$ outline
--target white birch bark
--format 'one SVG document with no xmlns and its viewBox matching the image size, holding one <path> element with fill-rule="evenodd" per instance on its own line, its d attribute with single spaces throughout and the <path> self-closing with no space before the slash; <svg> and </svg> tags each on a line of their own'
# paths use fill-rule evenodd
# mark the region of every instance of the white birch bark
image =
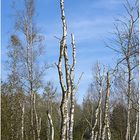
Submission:
<svg viewBox="0 0 140 140">
<path fill-rule="evenodd" d="M 74 77 L 74 73 L 76 62 L 76 48 L 75 43 L 74 36 L 75 35 L 71 34 L 72 41 L 73 55 L 73 62 L 70 72 L 70 74 L 71 78 L 70 76 L 71 80 L 71 88 L 70 103 L 70 115 L 69 130 L 69 140 L 73 140 L 73 134 L 74 120 L 74 115 L 75 101 L 74 103 L 75 96 L 75 92 Z"/>
<path fill-rule="evenodd" d="M 99 119 L 99 131 L 98 140 L 101 140 L 102 132 L 102 108 L 100 106 Z"/>
<path fill-rule="evenodd" d="M 73 132 L 74 114 L 74 94 L 75 90 L 74 85 L 74 69 L 76 61 L 75 58 L 75 50 L 74 37 L 72 34 L 72 38 L 73 56 L 73 64 L 71 68 L 69 67 L 68 54 L 67 46 L 66 44 L 67 28 L 65 16 L 64 7 L 64 0 L 60 0 L 61 16 L 63 28 L 63 33 L 62 38 L 60 44 L 60 52 L 58 64 L 57 66 L 58 70 L 60 83 L 62 91 L 62 99 L 60 108 L 61 112 L 61 118 L 62 116 L 61 123 L 61 132 L 60 139 L 63 140 L 72 140 L 73 138 Z M 62 60 L 64 57 L 64 64 L 65 76 L 66 84 L 65 86 L 64 79 L 62 69 Z M 69 105 L 70 102 L 70 107 Z"/>
<path fill-rule="evenodd" d="M 106 93 L 105 106 L 104 122 L 102 133 L 102 140 L 106 140 L 105 139 L 107 135 L 107 139 L 110 140 L 111 140 L 111 134 L 109 126 L 109 103 L 110 89 L 110 80 L 109 73 L 107 73 L 107 89 Z"/>
<path fill-rule="evenodd" d="M 97 140 L 98 134 L 98 132 L 96 130 L 95 135 L 93 140 Z"/>
<path fill-rule="evenodd" d="M 66 140 L 67 125 L 68 117 L 67 119 L 68 113 L 68 108 L 67 110 L 68 100 L 68 90 L 66 88 L 64 81 L 62 70 L 62 60 L 64 56 L 65 65 L 65 69 L 66 77 L 69 79 L 67 68 L 68 68 L 67 63 L 68 59 L 66 62 L 65 59 L 67 56 L 66 42 L 67 30 L 66 22 L 65 18 L 64 5 L 64 0 L 60 0 L 61 16 L 63 27 L 63 34 L 60 44 L 60 52 L 59 59 L 57 67 L 58 67 L 59 78 L 62 91 L 62 98 L 61 105 L 60 107 L 62 120 L 61 121 L 61 130 L 60 139 L 62 140 Z M 66 79 L 67 83 L 68 85 L 68 82 Z"/>
<path fill-rule="evenodd" d="M 95 136 L 95 132 L 94 132 L 97 125 L 98 119 L 99 116 L 100 118 L 99 114 L 101 109 L 102 97 L 101 93 L 102 95 L 102 89 L 100 92 L 100 95 L 97 108 L 95 112 L 95 120 L 94 124 L 92 128 L 91 134 L 91 138 L 89 139 L 94 140 L 94 136 L 95 138 L 94 134 Z M 101 88 L 102 88 L 102 87 L 101 86 Z"/>
<path fill-rule="evenodd" d="M 50 127 L 50 139 L 48 140 L 54 140 L 54 127 L 51 115 L 50 114 L 48 110 L 47 112 L 47 116 L 49 121 Z"/>
<path fill-rule="evenodd" d="M 131 103 L 131 82 L 132 76 L 131 72 L 130 57 L 130 47 L 131 47 L 129 44 L 126 58 L 127 65 L 128 75 L 128 82 L 127 93 L 128 97 L 127 101 L 128 99 L 127 105 L 128 103 L 127 112 L 127 125 L 126 136 L 126 140 L 130 140 L 130 117 Z"/>
<path fill-rule="evenodd" d="M 136 117 L 135 130 L 133 137 L 133 140 L 137 140 L 138 130 L 139 118 L 139 113 L 137 111 Z"/>
<path fill-rule="evenodd" d="M 99 98 L 98 105 L 95 112 L 95 121 L 91 131 L 91 138 L 89 139 L 93 140 L 97 138 L 94 137 L 96 137 L 96 133 L 98 133 L 98 138 L 99 140 L 101 136 L 102 122 L 102 107 L 101 109 L 102 101 L 102 97 L 103 87 L 104 73 L 103 74 L 101 77 L 101 72 L 99 64 L 97 64 L 97 68 L 96 79 L 97 84 L 99 89 L 98 88 L 99 92 Z M 97 125 L 98 121 L 99 123 L 99 132 L 96 132 L 95 134 L 95 129 Z"/>
</svg>

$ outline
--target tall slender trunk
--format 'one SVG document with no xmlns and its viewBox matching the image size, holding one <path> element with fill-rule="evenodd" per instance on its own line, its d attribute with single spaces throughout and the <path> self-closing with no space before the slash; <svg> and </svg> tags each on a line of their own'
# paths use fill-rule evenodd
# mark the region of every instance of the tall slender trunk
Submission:
<svg viewBox="0 0 140 140">
<path fill-rule="evenodd" d="M 67 125 L 68 117 L 67 119 L 68 115 L 68 98 L 70 93 L 70 89 L 69 85 L 70 81 L 69 76 L 69 67 L 68 63 L 67 48 L 66 44 L 67 28 L 65 16 L 64 7 L 64 0 L 60 0 L 61 17 L 62 22 L 63 26 L 63 34 L 60 44 L 60 53 L 58 65 L 57 64 L 59 75 L 60 83 L 62 91 L 62 99 L 60 108 L 62 120 L 61 121 L 61 132 L 60 139 L 62 140 L 66 140 Z M 62 67 L 62 60 L 64 56 L 65 68 L 66 79 L 67 89 L 66 89 L 63 76 Z"/>
<path fill-rule="evenodd" d="M 101 140 L 102 132 L 102 107 L 100 107 L 99 118 L 99 131 L 98 140 Z"/>
<path fill-rule="evenodd" d="M 68 110 L 67 117 L 67 125 L 66 132 L 67 130 L 66 134 L 67 140 L 69 140 L 69 136 L 70 124 L 70 117 L 69 104 L 69 100 L 68 102 L 68 107 L 67 105 Z"/>
<path fill-rule="evenodd" d="M 98 116 L 101 117 L 99 115 L 102 101 L 102 89 L 100 92 L 100 95 L 97 108 L 95 112 L 95 120 L 94 124 L 92 128 L 91 134 L 91 138 L 89 139 L 94 140 L 95 134 L 95 132 L 94 132 L 97 125 L 98 120 Z M 102 87 L 101 86 L 101 88 L 102 88 Z"/>
<path fill-rule="evenodd" d="M 74 106 L 75 108 L 74 101 L 74 96 L 72 92 L 71 99 L 71 104 L 70 113 L 70 117 L 69 130 L 69 140 L 73 140 L 73 133 L 74 119 Z"/>
<path fill-rule="evenodd" d="M 126 140 L 130 140 L 130 117 L 131 103 L 131 69 L 129 57 L 130 55 L 130 48 L 128 48 L 128 55 L 126 59 L 128 72 L 128 85 L 127 92 L 128 100 L 127 105 L 128 103 L 127 112 L 127 125 L 126 136 Z"/>
<path fill-rule="evenodd" d="M 34 121 L 35 123 L 34 113 L 34 109 L 35 97 L 33 96 L 35 96 L 32 89 L 32 83 L 30 84 L 31 86 L 30 85 L 31 89 L 31 92 L 30 90 L 31 94 L 30 97 L 31 95 L 31 104 L 30 102 L 31 106 L 31 138 L 34 140 L 35 140 L 36 136 L 35 131 L 35 125 Z"/>
<path fill-rule="evenodd" d="M 24 140 L 24 120 L 25 110 L 24 105 L 23 103 L 22 108 L 21 121 L 21 140 Z"/>
<path fill-rule="evenodd" d="M 63 28 L 63 35 L 60 44 L 60 52 L 59 59 L 57 67 L 58 69 L 59 77 L 62 93 L 62 99 L 60 108 L 61 114 L 61 132 L 60 139 L 63 140 L 72 140 L 73 138 L 73 134 L 74 110 L 74 76 L 73 76 L 75 64 L 75 49 L 74 38 L 73 34 L 72 37 L 73 57 L 73 64 L 71 68 L 70 67 L 68 59 L 68 53 L 66 41 L 67 31 L 67 26 L 65 17 L 64 6 L 64 0 L 60 0 L 61 17 Z M 63 76 L 62 67 L 62 60 L 64 57 L 64 66 L 65 74 L 66 86 L 65 84 Z M 69 105 L 70 103 L 70 106 Z M 70 108 L 70 111 L 69 109 Z"/>
<path fill-rule="evenodd" d="M 50 115 L 49 111 L 47 111 L 47 115 L 50 126 L 50 139 L 48 140 L 54 140 L 54 127 L 51 115 Z"/>
<path fill-rule="evenodd" d="M 74 103 L 75 96 L 75 92 L 74 77 L 74 73 L 76 62 L 76 48 L 75 43 L 74 36 L 75 35 L 71 34 L 72 45 L 73 53 L 73 62 L 70 72 L 71 83 L 71 87 L 70 102 L 70 113 L 69 128 L 69 140 L 73 140 L 73 134 L 74 120 L 74 116 L 75 102 Z"/>
<path fill-rule="evenodd" d="M 95 113 L 95 121 L 91 131 L 91 136 L 90 140 L 94 140 L 95 134 L 95 129 L 97 125 L 98 117 L 99 110 L 99 106 L 98 106 Z"/>
<path fill-rule="evenodd" d="M 97 140 L 98 134 L 98 130 L 97 132 L 96 130 L 95 135 L 93 140 Z"/>
<path fill-rule="evenodd" d="M 138 130 L 139 117 L 139 113 L 137 111 L 136 117 L 135 130 L 133 137 L 133 140 L 137 140 Z"/>
<path fill-rule="evenodd" d="M 68 114 L 67 105 L 67 99 L 63 98 L 65 99 L 62 99 L 61 108 L 60 106 L 62 120 L 61 121 L 61 137 L 60 135 L 61 140 L 66 140 L 66 136 L 67 124 L 67 112 Z"/>
<path fill-rule="evenodd" d="M 111 134 L 109 126 L 109 103 L 110 89 L 110 79 L 108 71 L 107 73 L 107 89 L 105 103 L 105 109 L 104 120 L 104 124 L 102 134 L 102 140 L 105 140 L 106 134 L 107 132 L 107 139 L 110 140 L 111 140 Z"/>
<path fill-rule="evenodd" d="M 33 105 L 33 109 L 34 115 L 33 113 L 34 117 L 34 122 L 35 120 L 34 127 L 34 134 L 35 132 L 34 138 L 35 138 L 37 134 L 37 140 L 40 140 L 40 136 L 41 126 L 41 118 L 39 118 L 37 113 L 36 106 L 36 95 L 34 92 Z"/>
<path fill-rule="evenodd" d="M 99 64 L 97 64 L 98 72 L 96 75 L 96 81 L 99 87 L 99 98 L 97 107 L 95 111 L 95 121 L 92 127 L 91 134 L 91 138 L 89 139 L 93 140 L 97 139 L 96 133 L 97 135 L 98 132 L 98 139 L 102 138 L 101 137 L 102 122 L 102 107 L 101 109 L 102 105 L 101 107 L 102 103 L 102 98 L 103 94 L 102 96 L 103 92 L 102 94 L 103 90 L 103 87 L 104 73 L 101 77 L 100 68 Z M 99 123 L 99 130 L 96 132 L 95 133 L 95 128 L 96 128 Z"/>
<path fill-rule="evenodd" d="M 37 123 L 36 128 L 37 126 L 37 140 L 40 140 L 40 136 L 41 128 L 41 118 L 36 117 L 38 118 L 36 118 Z"/>
</svg>

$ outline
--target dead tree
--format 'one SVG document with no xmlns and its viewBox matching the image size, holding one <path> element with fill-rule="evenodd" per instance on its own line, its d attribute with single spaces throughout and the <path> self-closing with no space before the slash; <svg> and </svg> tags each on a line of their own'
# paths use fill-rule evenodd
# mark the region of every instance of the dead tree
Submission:
<svg viewBox="0 0 140 140">
<path fill-rule="evenodd" d="M 67 33 L 67 26 L 65 17 L 64 6 L 64 0 L 60 0 L 61 16 L 63 27 L 63 33 L 62 38 L 60 42 L 60 52 L 58 64 L 57 66 L 59 75 L 59 79 L 61 87 L 62 93 L 62 99 L 60 108 L 61 112 L 61 134 L 60 136 L 61 140 L 71 139 L 72 140 L 73 138 L 73 131 L 74 113 L 74 95 L 75 91 L 74 82 L 74 71 L 76 60 L 75 55 L 76 53 L 74 41 L 74 37 L 72 34 L 72 39 L 73 57 L 73 63 L 71 69 L 69 66 L 67 47 L 66 41 Z M 64 58 L 65 81 L 64 83 L 64 75 L 62 71 L 62 62 Z M 70 109 L 70 114 L 69 112 Z M 70 105 L 69 103 L 70 101 Z"/>
<path fill-rule="evenodd" d="M 64 58 L 65 61 L 65 58 L 64 56 L 67 56 L 63 54 L 65 54 L 66 50 L 66 41 L 67 31 L 67 27 L 65 18 L 64 7 L 64 1 L 62 0 L 60 1 L 61 11 L 61 17 L 63 25 L 63 34 L 60 44 L 60 52 L 58 64 L 57 66 L 58 70 L 60 83 L 62 91 L 62 98 L 61 105 L 60 107 L 62 120 L 61 121 L 61 134 L 60 139 L 62 140 L 66 140 L 66 135 L 67 123 L 68 119 L 67 117 L 68 111 L 67 107 L 68 101 L 68 94 L 70 94 L 70 92 L 68 92 L 65 85 L 64 80 L 62 69 L 62 62 L 63 56 Z M 70 88 L 68 84 L 70 82 L 69 78 L 69 74 L 68 76 L 67 74 L 68 82 L 67 80 L 67 85 L 70 91 Z M 66 68 L 66 63 L 67 65 L 66 60 L 65 62 L 65 72 L 68 74 L 68 72 Z"/>
<path fill-rule="evenodd" d="M 105 140 L 107 136 L 107 140 L 111 140 L 111 134 L 109 124 L 109 103 L 110 89 L 110 79 L 108 71 L 107 73 L 107 88 L 105 102 L 105 107 L 104 120 L 102 121 L 104 121 L 102 133 L 102 140 Z"/>
</svg>

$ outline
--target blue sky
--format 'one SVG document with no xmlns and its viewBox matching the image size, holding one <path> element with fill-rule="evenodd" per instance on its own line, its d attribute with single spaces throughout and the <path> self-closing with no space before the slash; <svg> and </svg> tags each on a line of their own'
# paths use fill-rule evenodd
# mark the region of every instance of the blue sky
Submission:
<svg viewBox="0 0 140 140">
<path fill-rule="evenodd" d="M 68 38 L 67 43 L 69 48 L 71 43 L 70 40 L 70 35 L 72 32 L 75 36 L 75 39 L 77 51 L 77 64 L 75 74 L 75 81 L 77 81 L 81 73 L 84 72 L 83 78 L 80 83 L 78 92 L 76 96 L 78 102 L 81 102 L 83 97 L 87 90 L 89 84 L 92 80 L 92 74 L 91 69 L 94 64 L 98 61 L 105 64 L 109 67 L 113 66 L 116 60 L 117 56 L 113 51 L 105 47 L 104 41 L 107 42 L 109 37 L 110 39 L 114 30 L 114 20 L 119 17 L 124 13 L 123 0 L 65 0 L 65 10 L 68 27 Z M 54 64 L 58 60 L 59 50 L 59 41 L 53 36 L 61 37 L 62 29 L 61 25 L 60 12 L 59 0 L 36 0 L 36 10 L 37 14 L 36 21 L 37 25 L 41 28 L 41 33 L 45 35 L 46 40 L 45 41 L 45 45 L 46 52 L 42 58 L 42 60 L 50 64 Z M 11 7 L 11 0 L 2 0 L 2 5 L 1 9 L 2 15 L 1 21 L 2 34 L 1 32 L 2 38 L 2 64 L 7 58 L 7 54 L 6 56 L 8 41 L 9 37 L 13 30 L 12 29 L 14 22 L 14 20 L 11 15 L 12 15 L 13 11 Z M 54 68 L 47 71 L 46 78 L 45 76 L 44 81 L 52 80 L 57 87 L 60 92 L 60 89 L 57 69 Z M 6 78 L 6 69 L 4 65 L 2 65 L 2 75 L 3 78 Z M 18 7 L 22 8 L 21 0 L 18 0 Z"/>
</svg>

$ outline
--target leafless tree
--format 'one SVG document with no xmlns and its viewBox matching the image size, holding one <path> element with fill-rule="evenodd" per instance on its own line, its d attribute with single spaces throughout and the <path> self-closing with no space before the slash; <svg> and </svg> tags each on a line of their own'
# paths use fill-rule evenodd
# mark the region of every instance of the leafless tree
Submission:
<svg viewBox="0 0 140 140">
<path fill-rule="evenodd" d="M 115 31 L 116 39 L 113 41 L 117 43 L 115 44 L 118 48 L 117 49 L 110 47 L 108 47 L 112 49 L 115 51 L 120 54 L 121 57 L 117 63 L 116 68 L 115 66 L 115 71 L 119 69 L 120 70 L 124 72 L 125 76 L 124 80 L 127 82 L 126 96 L 127 100 L 127 123 L 126 136 L 126 140 L 128 140 L 132 139 L 132 136 L 130 135 L 131 129 L 130 131 L 131 125 L 130 127 L 131 112 L 133 104 L 133 102 L 132 97 L 134 96 L 132 90 L 132 84 L 135 78 L 136 79 L 138 78 L 134 77 L 134 71 L 137 69 L 138 65 L 138 56 L 139 52 L 138 45 L 139 47 L 138 30 L 138 21 L 139 17 L 138 4 L 138 0 L 131 2 L 130 2 L 127 0 L 126 0 L 126 4 L 124 6 L 126 10 L 127 14 L 127 16 L 123 19 L 125 20 L 117 20 L 119 24 L 115 24 L 116 32 Z"/>
<path fill-rule="evenodd" d="M 67 33 L 67 26 L 65 17 L 64 6 L 64 0 L 60 0 L 61 16 L 63 27 L 63 33 L 62 38 L 60 42 L 60 52 L 58 64 L 57 66 L 58 70 L 60 83 L 62 92 L 62 96 L 61 107 L 60 106 L 62 120 L 61 121 L 61 140 L 69 139 L 72 140 L 73 138 L 73 133 L 74 115 L 74 96 L 75 92 L 74 79 L 74 72 L 76 61 L 76 51 L 74 39 L 74 35 L 71 36 L 72 40 L 73 56 L 73 63 L 70 69 L 69 65 L 67 47 L 66 41 Z M 66 82 L 65 83 L 64 80 L 64 75 L 62 71 L 62 62 L 64 58 L 64 62 L 65 78 Z M 70 109 L 70 113 L 69 111 Z M 66 86 L 65 84 L 66 83 Z"/>
<path fill-rule="evenodd" d="M 41 77 L 43 74 L 45 70 L 45 68 L 44 67 L 42 71 L 40 71 L 37 62 L 38 57 L 42 54 L 42 50 L 44 46 L 43 43 L 44 37 L 41 35 L 40 35 L 38 30 L 36 26 L 34 21 L 35 13 L 35 7 L 34 0 L 24 0 L 24 10 L 22 11 L 18 10 L 16 11 L 15 22 L 15 28 L 16 32 L 14 36 L 15 39 L 19 45 L 18 45 L 20 50 L 19 53 L 18 57 L 20 62 L 20 65 L 18 71 L 20 76 L 20 80 L 25 90 L 29 95 L 30 93 L 30 104 L 31 114 L 30 119 L 31 125 L 30 130 L 31 138 L 35 140 L 37 136 L 37 138 L 38 140 L 40 139 L 41 119 L 38 115 L 37 113 L 36 106 L 36 91 L 40 88 L 41 82 Z"/>
</svg>

